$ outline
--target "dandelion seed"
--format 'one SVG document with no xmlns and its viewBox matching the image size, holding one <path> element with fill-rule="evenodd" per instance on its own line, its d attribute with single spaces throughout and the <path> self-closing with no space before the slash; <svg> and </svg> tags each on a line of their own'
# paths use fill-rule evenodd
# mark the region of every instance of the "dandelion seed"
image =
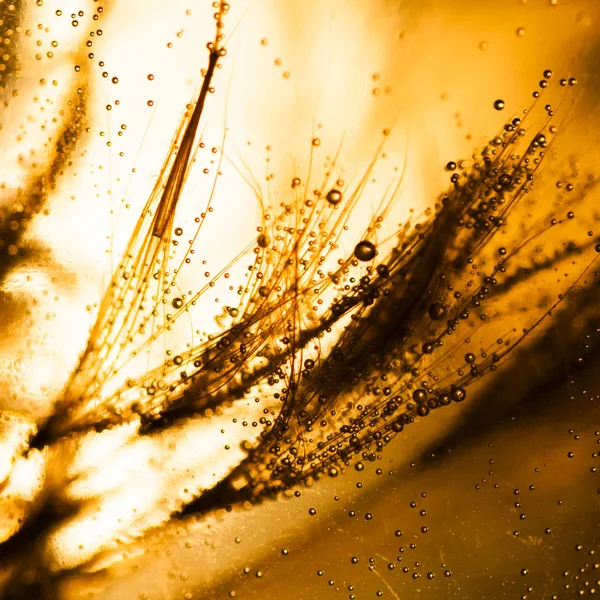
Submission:
<svg viewBox="0 0 600 600">
<path fill-rule="evenodd" d="M 245 165 L 237 166 L 224 147 L 208 147 L 203 183 L 215 174 L 208 203 L 190 224 L 181 213 L 182 195 L 203 145 L 201 130 L 225 51 L 224 22 L 228 7 L 222 2 L 214 4 L 216 35 L 210 43 L 201 88 L 181 119 L 153 188 L 102 297 L 86 348 L 50 419 L 39 428 L 13 421 L 7 429 L 16 431 L 11 457 L 55 455 L 72 467 L 83 447 L 98 437 L 129 435 L 122 447 L 124 466 L 132 446 L 141 450 L 163 435 L 169 448 L 185 444 L 186 428 L 199 427 L 198 439 L 240 458 L 205 480 L 208 470 L 189 464 L 181 468 L 191 475 L 171 499 L 152 500 L 160 509 L 139 517 L 135 536 L 177 517 L 185 524 L 207 511 L 251 506 L 271 497 L 299 498 L 298 485 L 312 486 L 320 478 L 351 479 L 353 494 L 384 468 L 371 468 L 391 441 L 440 415 L 469 405 L 481 381 L 509 363 L 517 350 L 550 320 L 587 280 L 599 246 L 592 233 L 581 248 L 557 244 L 548 237 L 550 229 L 574 227 L 582 217 L 571 209 L 595 187 L 595 181 L 568 183 L 541 204 L 535 194 L 550 194 L 540 175 L 567 114 L 567 89 L 542 111 L 535 102 L 519 117 L 512 117 L 472 159 L 446 162 L 451 185 L 431 208 L 396 227 L 390 216 L 392 207 L 403 200 L 403 177 L 396 177 L 383 193 L 374 185 L 394 130 L 385 128 L 381 145 L 356 174 L 345 168 L 340 151 L 328 155 L 327 125 L 315 127 L 321 137 L 305 136 L 308 167 L 294 165 L 275 193 L 276 171 L 270 167 L 260 182 Z M 219 270 L 205 264 L 194 245 L 211 213 L 224 157 L 233 164 L 260 206 L 260 227 L 239 253 Z M 14 568 L 9 584 L 24 592 L 55 577 L 64 567 L 28 550 L 51 540 L 56 525 L 63 525 L 71 514 L 64 490 L 55 504 L 46 501 L 61 484 L 50 479 L 36 497 L 30 516 L 24 508 L 1 549 Z M 33 209 L 14 210 L 2 235 L 8 257 L 20 260 L 23 220 Z M 224 308 L 216 318 L 216 333 L 200 330 L 191 313 L 209 296 Z M 595 252 L 585 267 L 578 266 L 554 287 L 535 274 L 571 269 L 573 255 Z M 129 529 L 90 550 L 91 568 L 124 558 L 106 555 L 118 535 L 128 542 Z M 350 226 L 356 206 L 375 195 L 372 213 L 355 232 Z M 70 490 L 87 482 L 74 468 L 57 481 Z M 535 99 L 552 93 L 551 71 L 545 70 Z M 231 416 L 215 441 L 205 423 Z M 123 376 L 129 365 L 147 355 L 148 363 L 136 375 Z M 414 535 L 420 539 L 435 528 L 419 523 Z M 166 463 L 156 467 L 162 478 L 178 467 Z M 579 176 L 575 167 L 559 176 L 565 183 Z M 377 512 L 363 512 L 370 526 L 378 523 Z M 302 516 L 324 514 L 311 503 Z M 578 83 L 574 77 L 557 82 L 565 89 Z M 172 579 L 187 581 L 189 572 L 172 572 Z M 232 424 L 238 428 L 233 440 L 224 437 Z M 44 194 L 41 180 L 30 195 Z M 84 516 L 87 503 L 72 503 Z M 504 110 L 504 100 L 495 100 L 494 109 Z M 192 285 L 182 276 L 193 268 Z M 369 559 L 370 572 L 377 573 L 374 559 Z M 532 298 L 527 285 L 539 286 Z"/>
</svg>

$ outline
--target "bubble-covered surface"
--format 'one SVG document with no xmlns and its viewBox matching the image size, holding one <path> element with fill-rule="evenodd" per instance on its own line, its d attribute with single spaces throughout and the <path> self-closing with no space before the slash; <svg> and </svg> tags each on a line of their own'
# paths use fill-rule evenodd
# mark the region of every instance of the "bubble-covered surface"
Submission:
<svg viewBox="0 0 600 600">
<path fill-rule="evenodd" d="M 0 505 L 0 590 L 5 598 L 406 598 L 572 598 L 598 590 L 597 375 L 599 240 L 597 207 L 597 4 L 586 0 L 493 4 L 364 2 L 250 3 L 69 2 L 64 5 L 39 1 L 0 4 L 3 161 L 0 170 L 0 309 L 5 324 L 0 352 Z"/>
</svg>

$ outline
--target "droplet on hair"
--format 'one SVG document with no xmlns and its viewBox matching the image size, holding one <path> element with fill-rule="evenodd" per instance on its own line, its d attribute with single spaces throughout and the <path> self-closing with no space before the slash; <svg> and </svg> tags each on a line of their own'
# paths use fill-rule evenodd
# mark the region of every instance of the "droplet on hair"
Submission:
<svg viewBox="0 0 600 600">
<path fill-rule="evenodd" d="M 335 189 L 331 189 L 327 194 L 326 198 L 328 203 L 332 205 L 336 205 L 340 203 L 342 199 L 342 194 L 339 190 Z"/>
<path fill-rule="evenodd" d="M 370 241 L 364 240 L 357 244 L 354 250 L 354 255 L 358 260 L 366 262 L 371 261 L 375 257 L 376 253 L 376 248 L 374 244 Z"/>
</svg>

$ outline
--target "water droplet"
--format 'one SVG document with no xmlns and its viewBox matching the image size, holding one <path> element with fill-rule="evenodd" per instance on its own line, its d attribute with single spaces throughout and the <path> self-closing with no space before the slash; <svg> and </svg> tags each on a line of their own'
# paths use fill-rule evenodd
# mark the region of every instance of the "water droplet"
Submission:
<svg viewBox="0 0 600 600">
<path fill-rule="evenodd" d="M 264 234 L 258 235 L 257 242 L 260 248 L 266 248 L 270 245 L 270 240 L 268 236 Z"/>
<path fill-rule="evenodd" d="M 331 189 L 327 194 L 326 198 L 328 203 L 332 205 L 336 205 L 340 203 L 342 199 L 342 194 L 339 190 L 335 189 Z"/>
<path fill-rule="evenodd" d="M 364 240 L 357 244 L 354 250 L 354 255 L 358 260 L 366 262 L 371 261 L 375 257 L 376 253 L 376 247 L 372 242 Z"/>
<path fill-rule="evenodd" d="M 432 320 L 440 320 L 444 319 L 447 313 L 446 307 L 440 303 L 435 303 L 430 306 L 428 313 Z"/>
</svg>

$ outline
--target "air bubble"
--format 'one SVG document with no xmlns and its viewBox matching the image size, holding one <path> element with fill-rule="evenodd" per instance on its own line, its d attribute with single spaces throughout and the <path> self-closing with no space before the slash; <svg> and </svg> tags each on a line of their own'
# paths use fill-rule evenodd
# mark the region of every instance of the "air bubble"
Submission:
<svg viewBox="0 0 600 600">
<path fill-rule="evenodd" d="M 355 247 L 354 252 L 354 256 L 359 260 L 365 262 L 371 261 L 376 255 L 376 249 L 375 245 L 371 242 L 365 240 L 358 243 Z"/>
<path fill-rule="evenodd" d="M 443 320 L 447 314 L 447 310 L 445 306 L 440 303 L 435 303 L 430 306 L 428 313 L 432 320 Z"/>
<path fill-rule="evenodd" d="M 342 200 L 342 194 L 339 190 L 335 189 L 332 189 L 327 193 L 326 198 L 327 202 L 332 205 L 336 205 L 340 203 Z"/>
<path fill-rule="evenodd" d="M 270 240 L 268 236 L 264 234 L 262 234 L 258 236 L 257 240 L 257 244 L 262 248 L 267 248 L 270 244 Z"/>
</svg>

